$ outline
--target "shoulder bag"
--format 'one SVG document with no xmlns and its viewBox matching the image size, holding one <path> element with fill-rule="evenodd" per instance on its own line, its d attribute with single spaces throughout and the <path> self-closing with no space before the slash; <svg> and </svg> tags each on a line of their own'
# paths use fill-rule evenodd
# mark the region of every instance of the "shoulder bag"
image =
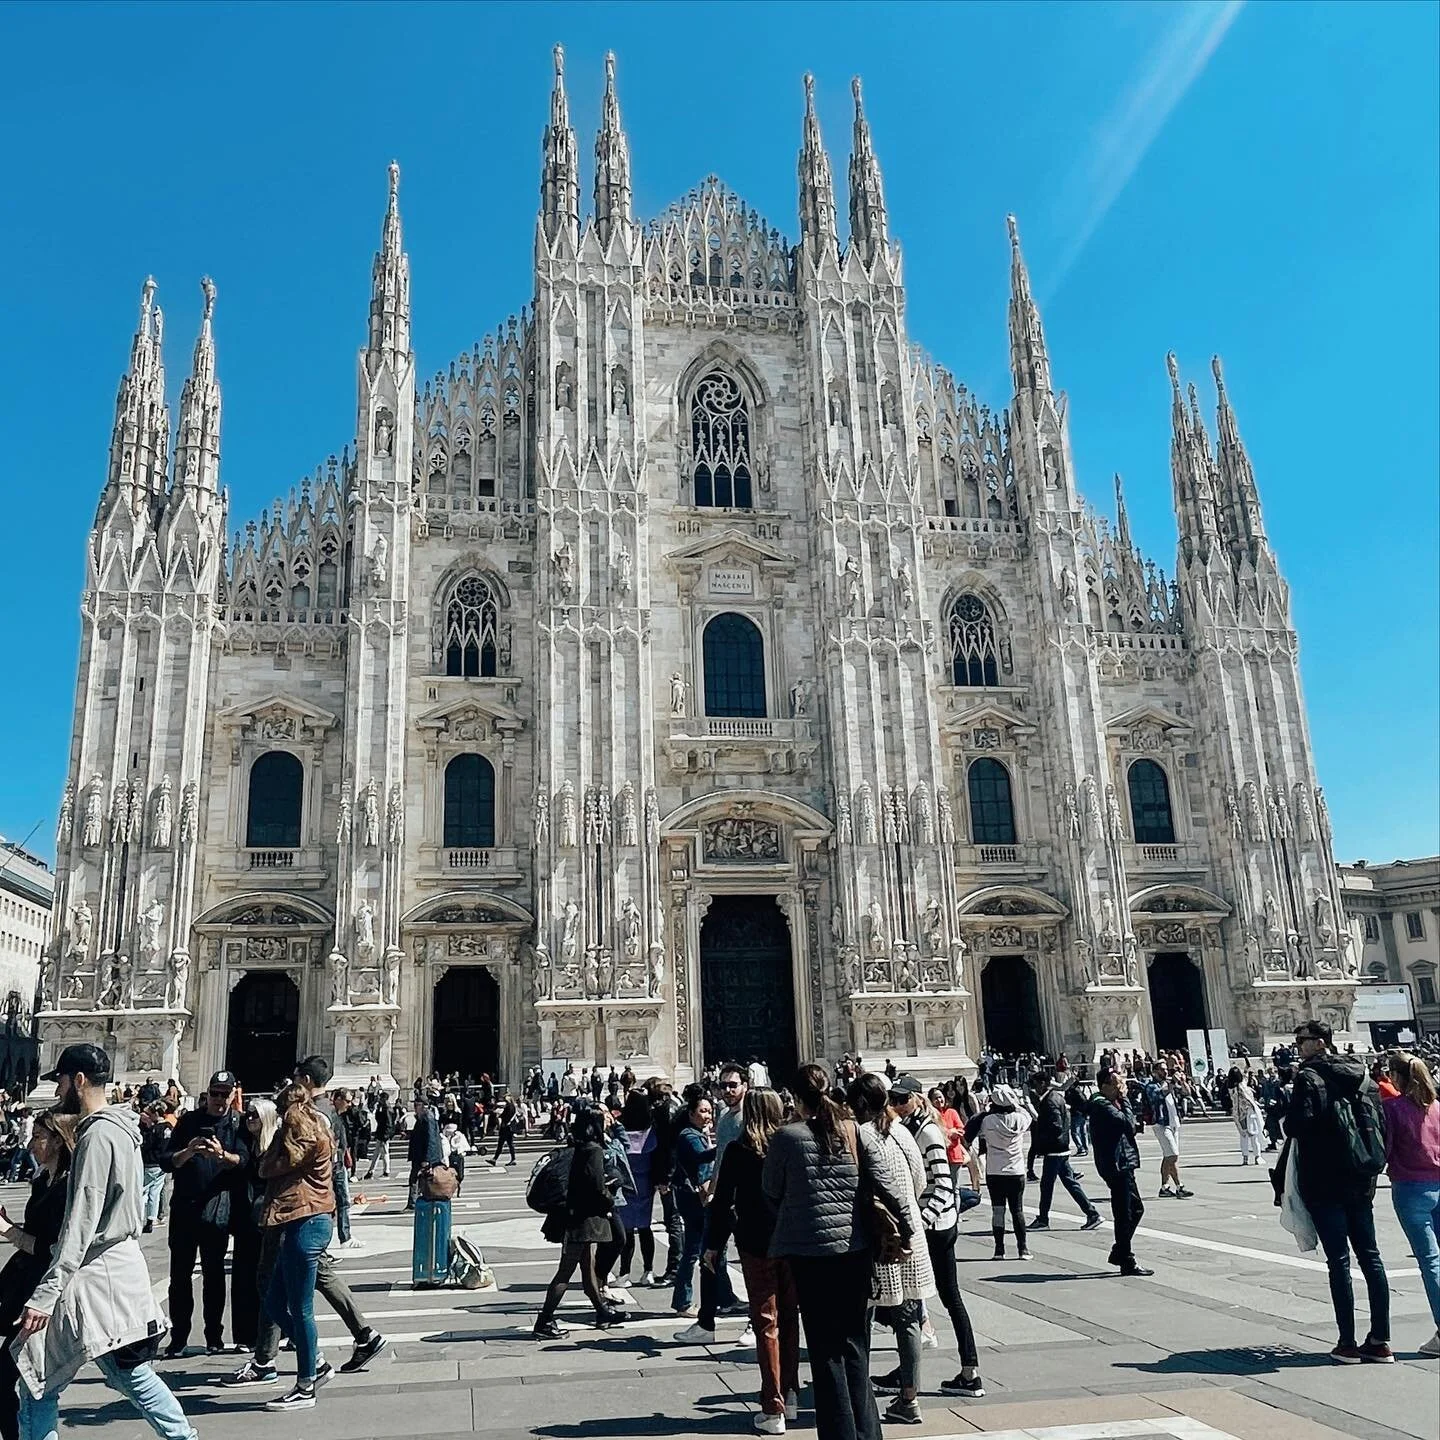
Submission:
<svg viewBox="0 0 1440 1440">
<path fill-rule="evenodd" d="M 910 1248 L 903 1238 L 897 1221 L 889 1209 L 875 1193 L 866 1178 L 859 1156 L 858 1127 L 851 1121 L 845 1124 L 846 1145 L 859 1173 L 859 1191 L 862 1207 L 863 1222 L 866 1228 L 870 1248 L 877 1264 L 898 1264 L 910 1255 Z"/>
<path fill-rule="evenodd" d="M 420 1194 L 426 1199 L 431 1201 L 452 1200 L 458 1192 L 460 1182 L 456 1171 L 448 1165 L 436 1165 L 429 1167 L 421 1173 L 419 1184 Z"/>
</svg>

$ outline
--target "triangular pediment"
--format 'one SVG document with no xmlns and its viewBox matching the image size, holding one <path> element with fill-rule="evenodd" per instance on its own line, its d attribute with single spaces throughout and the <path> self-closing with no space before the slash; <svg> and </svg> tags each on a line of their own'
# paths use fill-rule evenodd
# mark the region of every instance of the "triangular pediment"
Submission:
<svg viewBox="0 0 1440 1440">
<path fill-rule="evenodd" d="M 246 702 L 222 709 L 215 718 L 221 728 L 237 728 L 247 735 L 276 740 L 307 738 L 321 734 L 336 724 L 338 718 L 332 713 L 289 695 L 273 693 L 257 700 Z"/>
<path fill-rule="evenodd" d="M 692 568 L 719 561 L 734 560 L 765 566 L 792 568 L 796 562 L 794 557 L 772 545 L 732 528 L 709 538 L 667 553 L 666 559 L 679 568 Z"/>
<path fill-rule="evenodd" d="M 495 733 L 513 733 L 523 728 L 524 720 L 517 710 L 482 691 L 457 696 L 427 710 L 416 721 L 418 728 L 436 733 L 437 737 L 466 742 L 484 739 Z"/>
<path fill-rule="evenodd" d="M 985 748 L 996 743 L 988 737 L 997 732 L 1001 742 L 1011 743 L 1034 734 L 1035 726 L 1007 706 L 986 698 L 981 691 L 972 706 L 950 711 L 945 716 L 941 727 L 946 733 L 967 743 L 967 748 Z M 977 738 L 975 732 L 983 732 L 983 738 Z"/>
<path fill-rule="evenodd" d="M 1176 736 L 1187 734 L 1194 728 L 1181 717 L 1160 706 L 1152 704 L 1143 704 L 1127 710 L 1107 721 L 1105 726 L 1107 734 L 1119 736 L 1137 733 L 1144 735 L 1164 735 L 1173 731 Z M 1135 748 L 1146 748 L 1142 745 Z"/>
</svg>

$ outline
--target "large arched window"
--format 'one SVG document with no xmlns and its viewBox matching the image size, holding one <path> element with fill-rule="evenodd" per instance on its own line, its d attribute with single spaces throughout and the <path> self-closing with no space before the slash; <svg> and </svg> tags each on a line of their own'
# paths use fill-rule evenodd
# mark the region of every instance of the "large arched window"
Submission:
<svg viewBox="0 0 1440 1440">
<path fill-rule="evenodd" d="M 1159 764 L 1149 759 L 1139 759 L 1130 765 L 1127 777 L 1134 839 L 1136 844 L 1174 844 L 1175 836 L 1168 782 L 1165 772 Z"/>
<path fill-rule="evenodd" d="M 445 848 L 489 848 L 495 844 L 495 780 L 493 768 L 482 755 L 468 753 L 454 757 L 446 767 L 444 777 L 444 820 L 443 843 Z"/>
<path fill-rule="evenodd" d="M 968 779 L 972 841 L 974 845 L 1014 845 L 1017 841 L 1009 773 L 1003 764 L 991 758 L 982 758 L 970 763 Z"/>
<path fill-rule="evenodd" d="M 979 687 L 998 685 L 998 668 L 994 625 L 989 610 L 981 599 L 972 593 L 965 593 L 958 597 L 951 608 L 949 630 L 953 683 L 958 686 Z"/>
<path fill-rule="evenodd" d="M 741 614 L 728 613 L 715 616 L 705 627 L 703 644 L 705 715 L 715 717 L 763 717 L 767 714 L 763 638 L 755 624 Z"/>
<path fill-rule="evenodd" d="M 303 766 L 297 756 L 285 751 L 272 751 L 261 754 L 250 770 L 246 833 L 246 847 L 262 849 L 294 849 L 300 847 L 303 786 Z"/>
<path fill-rule="evenodd" d="M 722 370 L 708 372 L 696 385 L 691 399 L 691 432 L 693 456 L 693 497 L 696 506 L 749 509 L 752 505 L 752 465 L 750 447 L 750 419 L 743 394 L 736 380 Z"/>
<path fill-rule="evenodd" d="M 479 576 L 469 575 L 458 583 L 447 608 L 445 634 L 445 674 L 452 676 L 495 676 L 497 672 L 497 608 L 491 586 Z"/>
</svg>

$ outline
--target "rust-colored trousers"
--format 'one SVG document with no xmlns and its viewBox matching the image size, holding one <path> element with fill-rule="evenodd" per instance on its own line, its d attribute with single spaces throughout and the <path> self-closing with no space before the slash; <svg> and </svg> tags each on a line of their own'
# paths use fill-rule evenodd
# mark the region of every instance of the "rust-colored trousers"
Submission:
<svg viewBox="0 0 1440 1440">
<path fill-rule="evenodd" d="M 786 1261 L 748 1254 L 736 1248 L 746 1286 L 750 1316 L 755 1335 L 756 1356 L 761 1376 L 761 1410 L 767 1414 L 784 1414 L 785 1392 L 798 1390 L 799 1338 L 799 1309 L 793 1278 Z"/>
</svg>

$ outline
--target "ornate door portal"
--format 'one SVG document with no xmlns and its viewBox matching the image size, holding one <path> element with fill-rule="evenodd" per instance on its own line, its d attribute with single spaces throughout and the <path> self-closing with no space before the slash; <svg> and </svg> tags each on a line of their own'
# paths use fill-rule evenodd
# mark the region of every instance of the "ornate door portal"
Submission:
<svg viewBox="0 0 1440 1440">
<path fill-rule="evenodd" d="M 1163 952 L 1154 955 L 1147 969 L 1156 1050 L 1186 1050 L 1188 1030 L 1208 1028 L 1204 978 L 1199 966 L 1185 952 Z"/>
<path fill-rule="evenodd" d="M 267 1095 L 273 1093 L 278 1083 L 288 1078 L 300 1056 L 298 1044 L 300 993 L 295 983 L 286 973 L 274 971 L 253 971 L 242 976 L 231 993 L 224 1065 L 236 1075 L 244 1091 Z"/>
<path fill-rule="evenodd" d="M 787 925 L 773 895 L 716 895 L 702 923 L 700 934 L 700 972 L 704 1062 L 708 1064 L 732 1060 L 746 1063 L 753 1057 L 765 1062 L 777 1084 L 793 1073 L 797 1059 L 791 944 Z"/>
<path fill-rule="evenodd" d="M 434 990 L 433 1056 L 430 1068 L 444 1077 L 456 1072 L 462 1077 L 477 1080 L 483 1074 L 501 1078 L 500 1049 L 500 995 L 496 981 L 488 969 L 478 966 L 451 966 Z M 515 1089 L 519 1077 L 506 1075 L 502 1077 Z"/>
<path fill-rule="evenodd" d="M 1035 971 L 1023 955 L 996 955 L 989 960 L 981 974 L 981 992 L 985 1044 L 1005 1055 L 1041 1053 L 1046 1050 Z"/>
</svg>

